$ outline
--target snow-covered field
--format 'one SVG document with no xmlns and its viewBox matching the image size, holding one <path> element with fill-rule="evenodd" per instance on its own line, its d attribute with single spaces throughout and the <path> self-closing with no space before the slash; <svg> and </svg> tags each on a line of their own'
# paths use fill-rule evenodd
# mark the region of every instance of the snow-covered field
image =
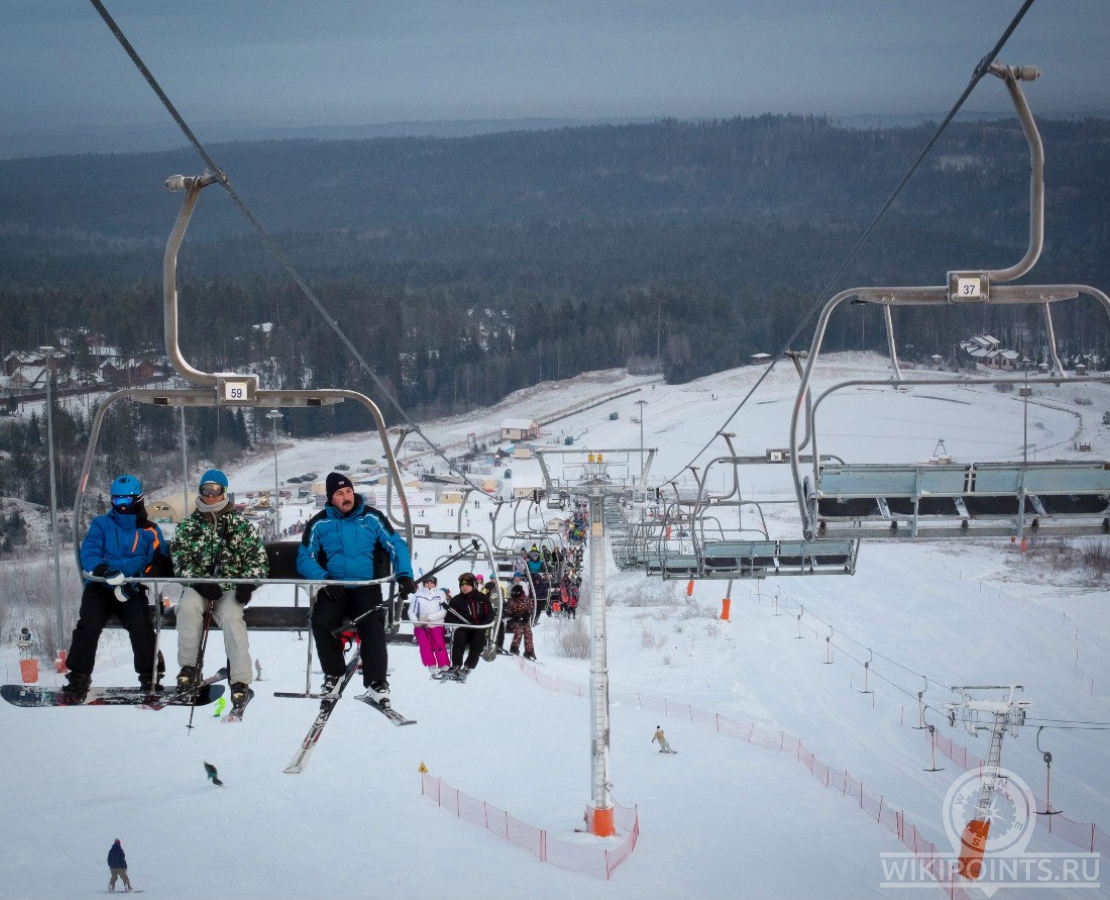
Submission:
<svg viewBox="0 0 1110 900">
<path fill-rule="evenodd" d="M 1044 797 L 1044 751 L 1052 752 L 1051 803 L 1071 819 L 1110 829 L 1110 623 L 1105 586 L 1075 568 L 1050 565 L 1061 554 L 995 540 L 864 545 L 855 577 L 785 578 L 732 585 L 730 621 L 719 619 L 728 582 L 662 582 L 611 568 L 606 573 L 612 713 L 611 774 L 615 800 L 639 808 L 640 842 L 608 882 L 548 865 L 422 797 L 419 767 L 558 839 L 591 848 L 609 843 L 578 832 L 590 796 L 590 704 L 568 692 L 545 689 L 508 657 L 481 664 L 465 685 L 430 682 L 413 646 L 390 646 L 394 705 L 419 724 L 399 729 L 359 703 L 342 701 L 303 775 L 282 774 L 316 711 L 311 701 L 275 698 L 272 691 L 303 688 L 307 643 L 294 634 L 253 633 L 251 644 L 265 676 L 242 725 L 226 725 L 200 707 L 189 732 L 186 710 L 0 708 L 5 814 L 0 821 L 4 898 L 82 897 L 107 886 L 107 848 L 120 837 L 135 884 L 160 898 L 433 898 L 846 897 L 887 896 L 881 854 L 906 850 L 891 833 L 788 755 L 747 743 L 696 722 L 640 708 L 692 707 L 797 737 L 824 764 L 850 773 L 947 852 L 942 801 L 961 770 L 939 753 L 933 773 L 929 744 L 917 726 L 919 691 L 938 732 L 986 758 L 987 739 L 950 726 L 938 710 L 955 697 L 944 686 L 1021 684 L 1029 722 L 1003 744 L 1002 762 Z M 607 451 L 615 467 L 637 463 L 642 421 L 644 446 L 659 449 L 651 480 L 657 484 L 727 452 L 720 439 L 694 460 L 717 431 L 730 431 L 741 455 L 784 446 L 797 377 L 780 367 L 732 421 L 729 417 L 760 371 L 747 367 L 678 387 L 610 371 L 522 392 L 493 409 L 425 426 L 441 445 L 496 428 L 504 418 L 535 418 L 626 385 L 641 390 L 545 428 L 552 444 L 579 433 L 575 449 Z M 830 402 L 818 424 L 821 450 L 854 461 L 916 462 L 930 458 L 940 440 L 958 462 L 1019 458 L 1025 441 L 1032 459 L 1109 458 L 1110 388 L 1066 383 L 1036 390 L 1026 410 L 1017 393 L 965 386 L 898 391 L 858 388 Z M 353 437 L 282 444 L 277 462 L 283 477 L 381 455 L 376 440 Z M 587 685 L 590 662 L 556 655 L 558 622 L 545 619 L 536 632 L 541 681 Z M 743 469 L 741 489 L 746 498 L 788 501 L 794 496 L 786 466 Z M 106 631 L 93 681 L 100 685 L 133 683 L 125 635 Z M 822 367 L 819 382 L 889 374 L 875 357 L 840 354 Z M 273 486 L 273 456 L 266 452 L 230 475 L 238 490 Z M 1100 888 L 1007 889 L 1002 896 L 1110 896 L 1105 874 Z M 766 506 L 770 527 L 782 537 L 798 532 L 795 507 L 782 502 Z M 1074 852 L 1039 821 L 1028 848 L 1032 853 Z M 513 482 L 539 478 L 535 462 L 512 460 Z M 679 755 L 662 756 L 649 741 L 660 724 Z M 429 569 L 443 548 L 422 542 L 415 564 Z M 422 520 L 451 529 L 456 512 L 440 507 Z M 471 512 L 473 530 L 488 533 L 488 506 Z M 7 681 L 16 680 L 15 650 L 2 645 Z M 205 781 L 204 761 L 217 765 L 224 789 Z M 283 588 L 267 587 L 254 603 L 281 602 Z M 290 504 L 284 511 L 287 525 L 307 508 Z"/>
</svg>

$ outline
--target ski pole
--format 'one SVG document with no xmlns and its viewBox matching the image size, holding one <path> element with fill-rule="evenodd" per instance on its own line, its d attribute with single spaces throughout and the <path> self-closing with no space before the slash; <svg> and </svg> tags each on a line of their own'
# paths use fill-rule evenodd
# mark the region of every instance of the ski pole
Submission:
<svg viewBox="0 0 1110 900">
<path fill-rule="evenodd" d="M 214 609 L 215 601 L 206 600 L 205 607 L 205 614 L 200 645 L 199 645 L 196 663 L 195 666 L 198 679 L 201 674 L 205 650 L 210 628 L 211 621 Z M 187 725 L 187 730 L 191 730 L 194 727 L 192 723 L 196 707 L 196 696 L 194 696 L 190 709 L 190 716 Z"/>
</svg>

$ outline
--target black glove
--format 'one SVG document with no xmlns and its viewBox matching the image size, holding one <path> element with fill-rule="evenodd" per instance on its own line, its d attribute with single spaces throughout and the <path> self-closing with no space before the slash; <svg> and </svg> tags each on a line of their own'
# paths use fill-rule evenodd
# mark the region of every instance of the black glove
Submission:
<svg viewBox="0 0 1110 900">
<path fill-rule="evenodd" d="M 340 585 L 326 585 L 317 592 L 317 600 L 328 600 L 336 602 L 344 601 L 346 597 L 346 589 Z"/>
<path fill-rule="evenodd" d="M 197 583 L 190 586 L 206 601 L 213 602 L 219 600 L 222 595 L 222 591 L 219 585 L 214 583 Z"/>
<path fill-rule="evenodd" d="M 115 594 L 120 601 L 125 602 L 132 600 L 146 601 L 146 590 L 145 586 L 139 583 L 125 583 L 118 586 L 115 590 Z"/>
<path fill-rule="evenodd" d="M 404 575 L 396 577 L 396 581 L 400 594 L 401 600 L 415 593 L 417 588 L 413 578 Z"/>
<path fill-rule="evenodd" d="M 100 578 L 108 577 L 110 573 L 114 573 L 114 570 L 110 570 L 109 566 L 106 562 L 102 562 L 91 570 L 91 574 L 97 577 L 102 577 Z"/>
<path fill-rule="evenodd" d="M 256 588 L 253 584 L 239 583 L 235 589 L 235 598 L 238 603 L 245 606 L 250 602 L 252 595 Z"/>
</svg>

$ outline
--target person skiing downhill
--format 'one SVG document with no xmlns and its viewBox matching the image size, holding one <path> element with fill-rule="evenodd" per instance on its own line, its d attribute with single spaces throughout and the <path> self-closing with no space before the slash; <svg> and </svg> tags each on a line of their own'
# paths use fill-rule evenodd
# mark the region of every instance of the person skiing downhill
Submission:
<svg viewBox="0 0 1110 900">
<path fill-rule="evenodd" d="M 128 876 L 126 859 L 120 839 L 116 838 L 108 853 L 107 860 L 111 874 L 108 890 L 114 893 L 117 879 L 122 879 L 125 891 L 130 892 L 134 890 Z"/>
</svg>

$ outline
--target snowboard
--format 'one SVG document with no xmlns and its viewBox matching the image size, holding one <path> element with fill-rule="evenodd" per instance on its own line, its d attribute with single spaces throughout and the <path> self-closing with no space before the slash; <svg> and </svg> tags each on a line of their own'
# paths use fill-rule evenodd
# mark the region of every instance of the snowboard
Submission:
<svg viewBox="0 0 1110 900">
<path fill-rule="evenodd" d="M 63 694 L 61 687 L 48 687 L 32 685 L 7 684 L 0 687 L 0 697 L 15 706 L 24 707 L 95 706 L 140 706 L 149 701 L 152 696 L 161 696 L 142 691 L 139 687 L 90 687 L 83 701 L 77 702 Z M 223 685 L 210 685 L 196 698 L 196 705 L 204 705 L 214 702 L 224 691 Z M 192 705 L 190 700 L 171 701 L 166 705 Z"/>
</svg>

